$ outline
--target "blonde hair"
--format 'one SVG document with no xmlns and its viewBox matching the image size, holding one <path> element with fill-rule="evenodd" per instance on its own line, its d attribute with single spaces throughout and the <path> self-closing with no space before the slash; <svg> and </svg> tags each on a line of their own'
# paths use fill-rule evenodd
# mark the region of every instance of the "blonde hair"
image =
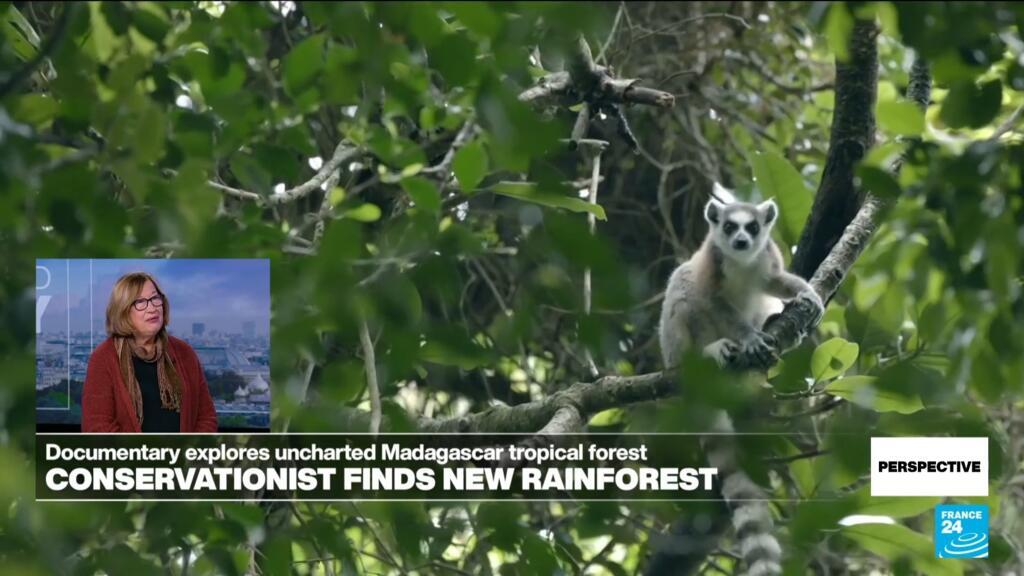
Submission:
<svg viewBox="0 0 1024 576">
<path fill-rule="evenodd" d="M 106 330 L 109 335 L 129 337 L 133 336 L 134 330 L 130 318 L 130 311 L 134 301 L 139 297 L 147 280 L 152 282 L 157 292 L 163 299 L 163 322 L 161 330 L 165 329 L 169 322 L 170 306 L 166 294 L 161 290 L 157 281 L 152 275 L 144 272 L 132 272 L 124 275 L 114 284 L 106 311 Z"/>
</svg>

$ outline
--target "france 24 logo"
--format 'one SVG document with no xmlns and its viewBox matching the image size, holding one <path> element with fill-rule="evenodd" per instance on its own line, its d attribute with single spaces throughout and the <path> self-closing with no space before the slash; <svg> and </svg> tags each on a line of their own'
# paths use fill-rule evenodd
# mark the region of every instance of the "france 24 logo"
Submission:
<svg viewBox="0 0 1024 576">
<path fill-rule="evenodd" d="M 935 508 L 935 553 L 937 558 L 987 558 L 989 550 L 989 532 L 988 509 L 987 505 L 940 505 Z"/>
</svg>

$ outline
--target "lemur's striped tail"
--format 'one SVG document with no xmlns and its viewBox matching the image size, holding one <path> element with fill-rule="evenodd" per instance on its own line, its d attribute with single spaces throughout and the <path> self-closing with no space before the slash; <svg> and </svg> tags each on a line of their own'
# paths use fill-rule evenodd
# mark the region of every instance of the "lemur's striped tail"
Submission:
<svg viewBox="0 0 1024 576">
<path fill-rule="evenodd" d="M 731 513 L 732 523 L 735 530 L 740 555 L 746 567 L 746 576 L 773 576 L 782 574 L 781 564 L 782 550 L 774 534 L 774 521 L 766 497 L 765 491 L 752 480 L 737 463 L 735 439 L 731 434 L 735 429 L 725 411 L 719 412 L 712 427 L 713 434 L 702 441 L 710 465 L 718 469 L 718 475 L 722 480 L 722 495 Z"/>
</svg>

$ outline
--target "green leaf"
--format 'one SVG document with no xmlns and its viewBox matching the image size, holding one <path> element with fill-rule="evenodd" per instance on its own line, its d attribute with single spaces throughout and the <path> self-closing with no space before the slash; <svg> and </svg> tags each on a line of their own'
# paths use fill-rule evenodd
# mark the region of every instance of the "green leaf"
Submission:
<svg viewBox="0 0 1024 576">
<path fill-rule="evenodd" d="M 328 198 L 330 203 L 332 207 L 336 207 L 344 200 L 345 196 L 345 191 L 343 187 L 339 186 L 335 186 L 331 191 Z"/>
<path fill-rule="evenodd" d="M 59 103 L 52 97 L 42 94 L 31 93 L 12 97 L 8 99 L 10 113 L 13 119 L 38 127 L 43 126 L 53 119 L 57 114 L 60 108 Z"/>
<path fill-rule="evenodd" d="M 323 67 L 324 57 L 324 46 L 326 38 L 322 33 L 305 39 L 292 49 L 284 58 L 282 65 L 283 81 L 286 91 L 293 97 L 297 96 L 307 88 L 319 74 Z"/>
<path fill-rule="evenodd" d="M 339 361 L 328 364 L 324 369 L 321 379 L 322 385 L 325 389 L 323 393 L 333 401 L 344 404 L 358 399 L 359 394 L 363 390 L 365 382 L 363 364 L 353 361 Z"/>
<path fill-rule="evenodd" d="M 829 47 L 839 61 L 845 62 L 849 60 L 849 48 L 854 22 L 845 3 L 832 3 L 828 11 L 824 27 L 824 31 L 827 37 Z"/>
<path fill-rule="evenodd" d="M 485 364 L 491 357 L 491 353 L 466 336 L 464 329 L 454 326 L 443 326 L 435 328 L 426 338 L 426 342 L 420 350 L 420 356 L 423 360 L 443 365 L 458 366 L 465 370 L 470 370 Z"/>
<path fill-rule="evenodd" d="M 884 101 L 878 103 L 876 109 L 876 115 L 879 123 L 884 129 L 893 134 L 912 136 L 918 136 L 924 131 L 925 119 L 923 111 L 914 103 L 907 101 Z"/>
<path fill-rule="evenodd" d="M 102 62 L 109 62 L 115 49 L 121 45 L 120 39 L 116 37 L 113 31 L 108 24 L 106 19 L 102 11 L 101 3 L 97 2 L 89 3 L 90 11 L 90 20 L 91 26 L 89 32 L 93 53 L 98 60 Z"/>
<path fill-rule="evenodd" d="M 36 55 L 40 42 L 40 38 L 34 29 L 24 16 L 13 5 L 7 7 L 3 19 L 0 23 L 3 36 L 14 52 L 22 61 L 27 61 Z"/>
<path fill-rule="evenodd" d="M 957 562 L 942 561 L 934 558 L 934 547 L 931 539 L 902 525 L 894 524 L 863 524 L 843 528 L 842 534 L 859 544 L 869 551 L 891 562 L 904 558 L 909 558 L 915 568 L 924 574 L 958 576 L 962 574 L 962 565 Z"/>
<path fill-rule="evenodd" d="M 997 116 L 1000 110 L 1002 94 L 1002 84 L 997 78 L 979 85 L 972 82 L 961 82 L 953 85 L 943 103 L 940 113 L 941 120 L 951 128 L 980 128 L 985 126 Z"/>
<path fill-rule="evenodd" d="M 162 44 L 164 39 L 170 30 L 170 25 L 165 16 L 154 3 L 140 3 L 140 7 L 132 12 L 132 24 L 143 36 L 157 44 Z"/>
<path fill-rule="evenodd" d="M 789 463 L 789 471 L 799 491 L 800 498 L 810 498 L 814 496 L 818 487 L 818 482 L 815 472 L 815 463 L 814 459 L 808 458 L 799 458 Z M 791 442 L 785 440 L 785 448 L 780 456 L 791 456 L 800 454 L 801 450 Z"/>
<path fill-rule="evenodd" d="M 519 517 L 524 513 L 523 504 L 513 501 L 482 502 L 477 509 L 476 521 L 481 534 L 486 536 L 493 545 L 500 550 L 515 552 L 515 546 L 520 540 L 522 536 L 518 521 Z"/>
<path fill-rule="evenodd" d="M 488 172 L 488 158 L 483 146 L 478 142 L 473 142 L 464 146 L 456 152 L 453 162 L 453 169 L 459 183 L 460 188 L 465 192 L 473 192 Z"/>
<path fill-rule="evenodd" d="M 438 70 L 449 84 L 459 86 L 468 84 L 476 74 L 476 53 L 477 45 L 463 34 L 447 34 L 443 39 L 430 49 L 430 61 L 432 66 Z"/>
<path fill-rule="evenodd" d="M 501 18 L 485 2 L 449 2 L 445 4 L 445 8 L 452 11 L 460 22 L 477 34 L 486 38 L 491 38 L 499 32 L 501 25 Z"/>
<path fill-rule="evenodd" d="M 893 200 L 901 196 L 902 192 L 901 187 L 892 174 L 885 170 L 874 166 L 861 165 L 856 168 L 856 174 L 860 181 L 860 185 L 865 189 L 880 198 Z"/>
<path fill-rule="evenodd" d="M 401 184 L 406 193 L 410 196 L 417 206 L 426 211 L 432 213 L 439 213 L 441 206 L 441 200 L 439 192 L 433 182 L 422 177 L 411 177 L 403 180 Z"/>
<path fill-rule="evenodd" d="M 890 390 L 881 390 L 873 385 L 876 378 L 869 376 L 850 376 L 832 382 L 825 388 L 826 392 L 845 399 L 863 407 L 879 412 L 895 412 L 903 414 L 911 414 L 924 408 L 920 398 L 917 394 L 899 394 Z"/>
<path fill-rule="evenodd" d="M 554 574 L 558 573 L 558 562 L 550 544 L 541 538 L 536 533 L 528 532 L 523 534 L 522 545 L 523 559 L 529 567 L 531 573 L 538 574 Z"/>
<path fill-rule="evenodd" d="M 264 513 L 262 509 L 257 506 L 249 506 L 238 503 L 225 503 L 221 507 L 225 516 L 237 522 L 247 529 L 262 526 L 264 519 Z"/>
<path fill-rule="evenodd" d="M 540 191 L 536 184 L 527 182 L 501 182 L 490 188 L 495 193 L 546 206 L 565 209 L 575 212 L 588 212 L 594 214 L 599 220 L 606 221 L 606 216 L 602 207 L 597 204 L 592 204 L 579 198 L 548 193 Z"/>
<path fill-rule="evenodd" d="M 271 181 L 271 176 L 255 158 L 251 155 L 239 152 L 233 155 L 230 163 L 231 171 L 242 184 L 245 189 L 264 195 L 269 195 L 273 185 Z"/>
<path fill-rule="evenodd" d="M 590 419 L 588 425 L 593 426 L 608 426 L 621 423 L 625 420 L 626 413 L 620 408 L 613 408 L 599 412 Z"/>
<path fill-rule="evenodd" d="M 260 548 L 265 561 L 261 564 L 261 572 L 267 576 L 288 576 L 291 574 L 292 556 L 292 549 L 291 540 L 287 537 L 280 534 L 274 534 L 265 542 L 263 542 Z"/>
<path fill-rule="evenodd" d="M 408 178 L 416 175 L 420 173 L 425 166 L 421 163 L 415 163 L 408 165 L 401 170 L 400 175 L 401 178 Z"/>
<path fill-rule="evenodd" d="M 943 501 L 942 497 L 868 497 L 866 503 L 857 509 L 858 514 L 887 516 L 893 518 L 901 518 L 914 517 L 926 512 L 930 512 Z"/>
<path fill-rule="evenodd" d="M 147 104 L 140 113 L 135 131 L 135 156 L 138 161 L 144 163 L 154 162 L 162 156 L 165 144 L 166 119 L 161 108 L 152 104 Z"/>
<path fill-rule="evenodd" d="M 781 216 L 779 223 L 783 239 L 788 245 L 795 245 L 812 206 L 812 194 L 807 188 L 801 176 L 788 160 L 774 152 L 767 151 L 757 153 L 749 160 L 755 180 L 764 197 L 774 197 L 778 203 Z"/>
<path fill-rule="evenodd" d="M 365 203 L 355 208 L 345 211 L 343 216 L 350 219 L 366 223 L 374 222 L 380 219 L 381 215 L 381 211 L 379 207 L 373 204 Z"/>
<path fill-rule="evenodd" d="M 813 354 L 811 362 L 811 372 L 814 379 L 820 381 L 836 377 L 844 373 L 856 361 L 859 351 L 859 345 L 841 338 L 836 337 L 828 340 L 817 347 Z"/>
</svg>

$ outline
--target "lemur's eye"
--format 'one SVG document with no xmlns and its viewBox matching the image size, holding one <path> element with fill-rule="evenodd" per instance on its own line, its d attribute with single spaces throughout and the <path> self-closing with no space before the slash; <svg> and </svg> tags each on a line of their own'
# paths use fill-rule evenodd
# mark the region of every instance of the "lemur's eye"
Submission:
<svg viewBox="0 0 1024 576">
<path fill-rule="evenodd" d="M 727 234 L 731 234 L 736 231 L 738 225 L 733 222 L 726 222 L 723 226 L 723 231 Z"/>
<path fill-rule="evenodd" d="M 752 236 L 757 235 L 760 229 L 760 225 L 756 222 L 751 222 L 745 226 L 746 231 Z"/>
</svg>

